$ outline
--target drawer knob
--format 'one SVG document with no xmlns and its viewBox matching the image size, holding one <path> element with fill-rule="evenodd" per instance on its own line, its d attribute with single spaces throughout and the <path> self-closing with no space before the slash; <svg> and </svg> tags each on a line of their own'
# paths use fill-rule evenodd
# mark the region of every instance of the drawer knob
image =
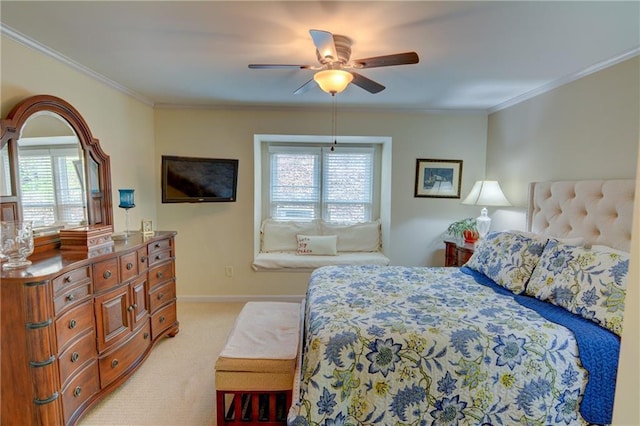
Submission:
<svg viewBox="0 0 640 426">
<path fill-rule="evenodd" d="M 106 270 L 103 274 L 103 277 L 106 279 L 110 278 L 112 274 L 110 270 Z"/>
<path fill-rule="evenodd" d="M 141 263 L 145 263 L 147 259 L 147 258 L 146 256 L 142 256 L 141 259 Z"/>
<path fill-rule="evenodd" d="M 114 368 L 116 368 L 117 367 L 119 363 L 118 359 L 113 359 L 111 363 L 111 367 Z"/>
<path fill-rule="evenodd" d="M 126 269 L 129 270 L 133 269 L 133 263 L 129 262 L 128 264 L 127 262 Z"/>
<path fill-rule="evenodd" d="M 156 261 L 157 260 L 160 260 L 161 258 L 161 254 L 160 256 L 159 254 L 155 256 Z"/>
<path fill-rule="evenodd" d="M 155 248 L 160 248 L 160 244 L 158 243 L 156 243 L 155 246 Z"/>
<path fill-rule="evenodd" d="M 82 389 L 80 386 L 78 386 L 74 389 L 73 396 L 76 397 L 80 396 Z"/>
<path fill-rule="evenodd" d="M 161 278 L 163 277 L 163 273 L 162 271 L 158 271 L 157 274 L 157 278 Z"/>
<path fill-rule="evenodd" d="M 64 280 L 66 283 L 70 283 L 72 281 L 72 277 L 70 276 L 66 276 Z"/>
<path fill-rule="evenodd" d="M 126 309 L 130 312 L 131 312 L 135 309 L 133 305 L 131 305 Z"/>
<path fill-rule="evenodd" d="M 68 324 L 69 329 L 74 329 L 76 327 L 77 323 L 78 322 L 74 319 L 71 319 L 69 322 L 69 326 Z"/>
<path fill-rule="evenodd" d="M 71 356 L 71 362 L 75 362 L 74 363 L 78 361 L 80 356 L 78 352 L 73 352 Z"/>
<path fill-rule="evenodd" d="M 145 340 L 149 338 L 149 334 L 148 332 L 144 332 L 143 335 L 143 337 Z"/>
<path fill-rule="evenodd" d="M 157 298 L 159 300 L 163 299 L 164 295 L 163 293 L 158 293 Z"/>
<path fill-rule="evenodd" d="M 73 293 L 66 295 L 66 300 L 70 302 L 74 300 L 75 300 L 75 295 Z"/>
<path fill-rule="evenodd" d="M 165 316 L 160 316 L 159 321 L 161 323 L 162 323 L 166 320 Z"/>
</svg>

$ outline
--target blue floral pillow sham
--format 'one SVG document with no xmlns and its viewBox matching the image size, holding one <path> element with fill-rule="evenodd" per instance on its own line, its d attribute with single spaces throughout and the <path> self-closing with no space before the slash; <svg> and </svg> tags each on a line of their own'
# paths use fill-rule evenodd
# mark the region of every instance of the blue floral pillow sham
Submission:
<svg viewBox="0 0 640 426">
<path fill-rule="evenodd" d="M 577 314 L 606 328 L 618 335 L 622 334 L 623 313 L 630 254 L 602 246 L 595 246 L 590 249 L 563 244 L 550 239 L 527 287 L 526 294 L 562 307 L 573 313 Z"/>
<path fill-rule="evenodd" d="M 523 293 L 534 269 L 547 242 L 547 238 L 519 232 L 507 231 L 509 232 L 491 232 L 477 243 L 473 254 L 465 266 L 482 273 L 500 285 L 517 294 Z"/>
</svg>

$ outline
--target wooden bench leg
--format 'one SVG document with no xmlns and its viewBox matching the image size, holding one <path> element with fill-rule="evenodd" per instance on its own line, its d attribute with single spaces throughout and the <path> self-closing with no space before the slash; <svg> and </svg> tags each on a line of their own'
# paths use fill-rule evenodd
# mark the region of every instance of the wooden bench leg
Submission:
<svg viewBox="0 0 640 426">
<path fill-rule="evenodd" d="M 253 425 L 260 426 L 279 426 L 286 425 L 286 419 L 288 411 L 292 401 L 292 391 L 232 391 L 216 390 L 216 417 L 218 426 L 233 426 L 238 425 L 249 426 Z"/>
</svg>

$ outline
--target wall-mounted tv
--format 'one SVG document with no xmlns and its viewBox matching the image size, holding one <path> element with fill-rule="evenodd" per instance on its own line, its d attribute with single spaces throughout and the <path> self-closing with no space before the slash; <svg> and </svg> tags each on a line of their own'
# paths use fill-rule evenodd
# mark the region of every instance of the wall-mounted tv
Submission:
<svg viewBox="0 0 640 426">
<path fill-rule="evenodd" d="M 170 156 L 162 156 L 162 178 L 161 182 L 163 203 L 234 202 L 236 201 L 238 166 L 239 160 L 235 159 L 202 158 L 194 157 Z"/>
</svg>

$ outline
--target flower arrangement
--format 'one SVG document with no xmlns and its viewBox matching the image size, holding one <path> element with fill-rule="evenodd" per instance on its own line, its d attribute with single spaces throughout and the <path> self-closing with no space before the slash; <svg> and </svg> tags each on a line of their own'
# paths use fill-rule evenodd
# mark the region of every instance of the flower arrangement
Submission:
<svg viewBox="0 0 640 426">
<path fill-rule="evenodd" d="M 471 243 L 476 241 L 479 236 L 477 231 L 476 222 L 476 218 L 465 218 L 451 223 L 447 229 L 447 234 Z"/>
</svg>

